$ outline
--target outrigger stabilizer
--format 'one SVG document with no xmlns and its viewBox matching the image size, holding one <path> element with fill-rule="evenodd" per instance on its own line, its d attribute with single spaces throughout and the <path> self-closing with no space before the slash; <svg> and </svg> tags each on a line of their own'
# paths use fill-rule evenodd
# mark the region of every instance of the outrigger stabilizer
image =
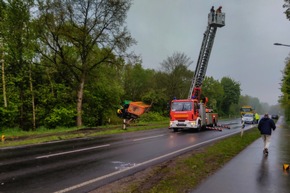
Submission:
<svg viewBox="0 0 290 193">
<path fill-rule="evenodd" d="M 231 128 L 227 125 L 215 125 L 217 126 L 208 127 L 207 125 L 206 129 L 210 130 L 214 130 L 221 131 L 224 129 L 229 129 Z"/>
</svg>

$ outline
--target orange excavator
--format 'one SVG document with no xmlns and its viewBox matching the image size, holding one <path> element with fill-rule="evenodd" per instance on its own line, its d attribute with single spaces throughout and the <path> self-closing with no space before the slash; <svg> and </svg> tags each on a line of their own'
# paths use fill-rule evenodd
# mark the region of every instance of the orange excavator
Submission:
<svg viewBox="0 0 290 193">
<path fill-rule="evenodd" d="M 126 125 L 128 125 L 131 121 L 136 119 L 140 117 L 142 114 L 146 113 L 150 109 L 151 105 L 148 105 L 143 102 L 139 101 L 133 102 L 134 101 L 125 100 L 121 106 L 121 108 L 117 109 L 117 115 L 118 117 L 123 119 L 123 129 L 126 129 Z"/>
</svg>

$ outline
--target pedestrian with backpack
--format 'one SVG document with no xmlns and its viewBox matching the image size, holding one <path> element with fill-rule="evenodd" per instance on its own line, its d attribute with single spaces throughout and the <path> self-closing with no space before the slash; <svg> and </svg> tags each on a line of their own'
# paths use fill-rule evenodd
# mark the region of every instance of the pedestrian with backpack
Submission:
<svg viewBox="0 0 290 193">
<path fill-rule="evenodd" d="M 266 155 L 268 155 L 269 152 L 268 151 L 270 143 L 271 136 L 272 132 L 273 129 L 273 132 L 276 128 L 276 126 L 273 120 L 269 118 L 269 117 L 268 113 L 266 113 L 263 118 L 259 121 L 258 128 L 261 134 L 263 142 L 264 142 L 264 148 L 263 153 Z"/>
</svg>

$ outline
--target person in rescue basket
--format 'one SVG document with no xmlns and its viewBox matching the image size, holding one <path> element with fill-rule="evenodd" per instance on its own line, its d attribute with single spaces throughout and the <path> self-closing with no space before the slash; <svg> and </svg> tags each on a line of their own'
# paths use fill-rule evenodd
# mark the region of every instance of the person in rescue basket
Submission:
<svg viewBox="0 0 290 193">
<path fill-rule="evenodd" d="M 266 155 L 268 155 L 268 149 L 270 144 L 270 140 L 272 132 L 273 129 L 273 132 L 276 128 L 276 126 L 273 120 L 269 118 L 269 117 L 268 113 L 266 113 L 263 118 L 259 121 L 258 128 L 261 134 L 264 144 L 264 148 L 263 153 Z"/>
<path fill-rule="evenodd" d="M 216 11 L 217 14 L 222 13 L 222 6 L 219 6 L 219 7 Z"/>
<path fill-rule="evenodd" d="M 214 21 L 215 11 L 214 6 L 212 6 L 210 10 L 212 19 L 212 23 Z"/>
</svg>

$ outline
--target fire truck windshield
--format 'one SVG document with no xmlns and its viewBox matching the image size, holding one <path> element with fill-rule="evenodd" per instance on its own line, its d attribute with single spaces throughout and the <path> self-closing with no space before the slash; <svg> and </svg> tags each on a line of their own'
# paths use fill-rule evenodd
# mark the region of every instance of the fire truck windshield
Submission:
<svg viewBox="0 0 290 193">
<path fill-rule="evenodd" d="M 192 110 L 192 102 L 172 102 L 171 109 L 171 111 L 188 111 Z"/>
</svg>

